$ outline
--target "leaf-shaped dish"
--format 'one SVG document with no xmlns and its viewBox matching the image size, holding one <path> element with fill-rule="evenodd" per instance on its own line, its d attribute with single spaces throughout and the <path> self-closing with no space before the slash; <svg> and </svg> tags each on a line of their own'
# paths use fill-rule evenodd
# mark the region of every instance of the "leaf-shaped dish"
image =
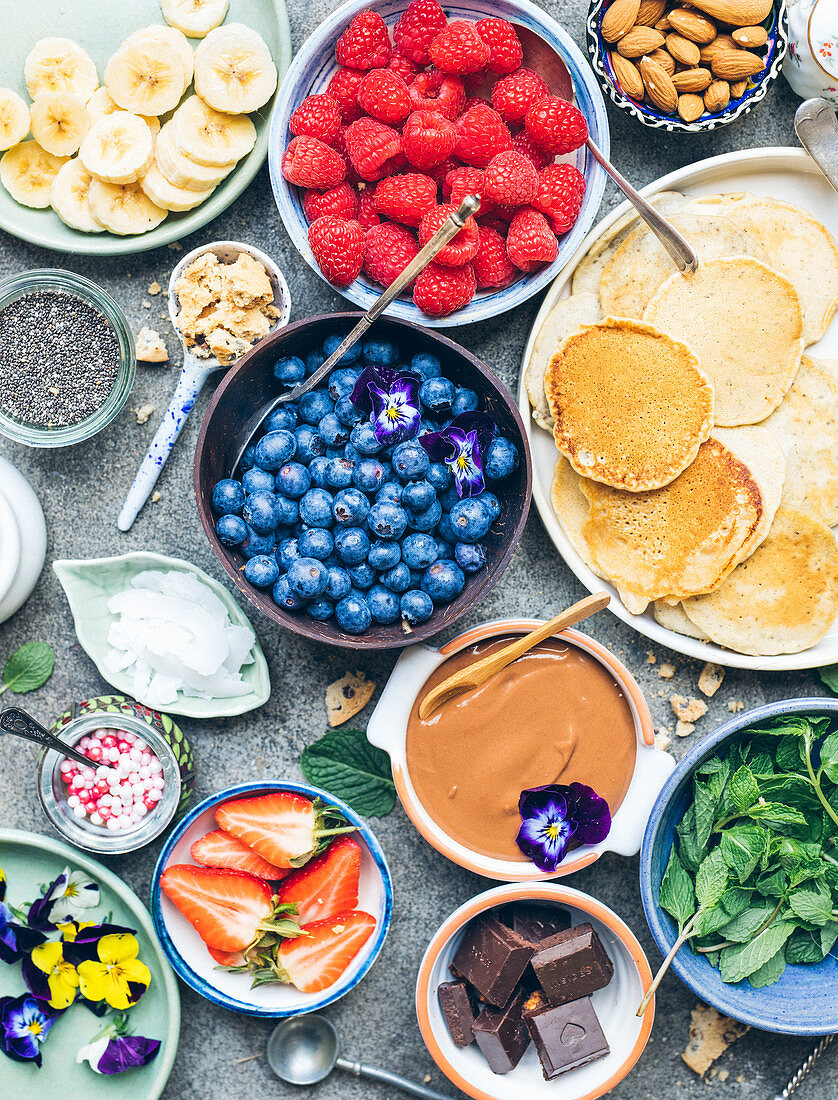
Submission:
<svg viewBox="0 0 838 1100">
<path fill-rule="evenodd" d="M 130 672 L 112 672 L 104 662 L 108 651 L 107 635 L 115 617 L 106 607 L 110 598 L 127 587 L 134 576 L 148 569 L 178 570 L 193 574 L 222 600 L 233 624 L 253 628 L 229 592 L 219 583 L 188 561 L 144 551 L 107 558 L 53 561 L 53 568 L 65 592 L 73 616 L 76 633 L 80 643 L 104 679 L 120 692 L 133 696 L 133 677 Z M 271 692 L 267 663 L 257 637 L 251 652 L 255 660 L 241 670 L 243 678 L 250 688 L 249 694 L 236 698 L 199 699 L 179 694 L 176 702 L 165 707 L 168 712 L 194 718 L 214 718 L 238 715 L 257 708 L 267 702 Z"/>
</svg>

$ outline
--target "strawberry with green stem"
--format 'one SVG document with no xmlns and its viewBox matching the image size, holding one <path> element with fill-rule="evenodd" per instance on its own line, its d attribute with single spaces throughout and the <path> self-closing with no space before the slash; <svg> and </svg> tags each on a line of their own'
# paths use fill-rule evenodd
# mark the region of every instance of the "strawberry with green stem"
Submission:
<svg viewBox="0 0 838 1100">
<path fill-rule="evenodd" d="M 278 791 L 265 795 L 232 800 L 218 807 L 215 812 L 216 821 L 220 828 L 236 837 L 273 865 L 287 869 L 301 867 L 320 854 L 329 846 L 333 837 L 357 831 L 355 826 L 348 825 L 342 812 L 319 799 L 311 800 L 292 791 Z"/>
</svg>

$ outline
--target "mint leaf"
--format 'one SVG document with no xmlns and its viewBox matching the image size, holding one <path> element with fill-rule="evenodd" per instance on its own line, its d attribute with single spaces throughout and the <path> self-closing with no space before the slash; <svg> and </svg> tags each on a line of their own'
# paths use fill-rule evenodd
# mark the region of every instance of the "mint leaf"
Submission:
<svg viewBox="0 0 838 1100">
<path fill-rule="evenodd" d="M 720 928 L 721 938 L 739 943 L 748 941 L 760 927 L 770 916 L 775 908 L 775 903 L 765 902 L 745 911 Z"/>
<path fill-rule="evenodd" d="M 728 829 L 722 833 L 720 844 L 721 853 L 727 866 L 736 874 L 741 885 L 749 878 L 768 850 L 769 840 L 767 830 L 755 825 L 744 825 Z"/>
<path fill-rule="evenodd" d="M 748 816 L 753 820 L 760 821 L 768 825 L 807 825 L 807 820 L 803 813 L 795 809 L 776 802 L 757 803 L 748 810 Z"/>
<path fill-rule="evenodd" d="M 828 954 L 833 948 L 838 940 L 838 921 L 833 920 L 820 929 L 820 945 L 824 955 Z"/>
<path fill-rule="evenodd" d="M 715 907 L 720 901 L 728 885 L 729 877 L 729 870 L 724 860 L 720 848 L 716 848 L 703 860 L 696 877 L 696 895 L 702 909 L 709 909 Z"/>
<path fill-rule="evenodd" d="M 696 827 L 696 837 L 699 848 L 704 848 L 707 844 L 711 835 L 718 801 L 712 788 L 710 780 L 702 781 L 696 776 L 694 783 Z"/>
<path fill-rule="evenodd" d="M 786 962 L 782 947 L 775 955 L 749 976 L 748 980 L 752 987 L 761 988 L 777 982 L 782 975 L 786 967 Z"/>
<path fill-rule="evenodd" d="M 660 904 L 678 923 L 680 931 L 695 911 L 695 894 L 692 881 L 681 863 L 674 845 L 660 886 Z"/>
<path fill-rule="evenodd" d="M 838 695 L 838 664 L 822 667 L 819 671 L 820 679 L 829 690 Z"/>
<path fill-rule="evenodd" d="M 786 941 L 795 929 L 795 922 L 777 919 L 750 941 L 722 950 L 720 961 L 720 973 L 723 981 L 729 983 L 739 982 L 754 974 L 783 948 Z"/>
<path fill-rule="evenodd" d="M 8 689 L 20 695 L 39 689 L 46 683 L 52 674 L 55 661 L 54 652 L 48 644 L 43 642 L 27 642 L 9 657 L 3 669 L 1 694 Z"/>
<path fill-rule="evenodd" d="M 790 938 L 785 945 L 785 960 L 789 965 L 819 963 L 826 955 L 821 946 L 820 935 L 821 929 L 815 932 L 799 928 Z"/>
<path fill-rule="evenodd" d="M 826 890 L 818 890 L 809 888 L 793 891 L 788 899 L 789 906 L 800 919 L 812 924 L 823 926 L 833 919 L 833 909 L 830 892 Z"/>
<path fill-rule="evenodd" d="M 731 777 L 729 785 L 729 793 L 734 806 L 739 812 L 743 812 L 756 802 L 759 796 L 758 784 L 750 768 L 742 765 Z"/>
<path fill-rule="evenodd" d="M 396 796 L 389 758 L 386 752 L 370 744 L 364 732 L 359 730 L 333 730 L 303 750 L 300 763 L 303 774 L 308 782 L 323 788 L 346 802 L 361 815 L 383 817 L 390 813 L 395 806 Z"/>
<path fill-rule="evenodd" d="M 820 754 L 821 764 L 824 773 L 831 782 L 838 784 L 838 730 L 828 736 L 820 746 Z"/>
<path fill-rule="evenodd" d="M 721 899 L 720 903 L 731 920 L 749 908 L 753 894 L 753 889 L 736 886 L 726 890 Z"/>
</svg>

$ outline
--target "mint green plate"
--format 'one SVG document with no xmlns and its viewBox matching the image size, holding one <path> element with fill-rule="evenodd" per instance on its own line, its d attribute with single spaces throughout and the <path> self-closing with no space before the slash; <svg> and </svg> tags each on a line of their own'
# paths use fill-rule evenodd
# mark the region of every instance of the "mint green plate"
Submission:
<svg viewBox="0 0 838 1100">
<path fill-rule="evenodd" d="M 82 1004 L 74 1005 L 56 1021 L 42 1049 L 43 1063 L 41 1067 L 14 1061 L 0 1052 L 0 1078 L 5 1094 L 21 1100 L 155 1100 L 161 1095 L 171 1072 L 178 1045 L 180 1025 L 180 998 L 176 979 L 156 937 L 150 915 L 135 894 L 108 869 L 59 840 L 17 830 L 0 830 L 0 864 L 7 877 L 7 902 L 15 906 L 36 899 L 41 883 L 49 883 L 66 867 L 84 872 L 100 885 L 100 905 L 85 919 L 102 920 L 110 913 L 115 923 L 136 929 L 140 947 L 139 956 L 149 968 L 152 976 L 149 988 L 129 1015 L 132 1032 L 161 1040 L 162 1045 L 156 1059 L 144 1067 L 113 1076 L 98 1075 L 86 1064 L 75 1063 L 76 1052 L 100 1031 L 105 1024 Z M 0 996 L 19 995 L 27 990 L 20 974 L 20 964 L 0 964 Z"/>
<path fill-rule="evenodd" d="M 105 63 L 129 34 L 150 24 L 164 24 L 158 0 L 62 0 L 28 0 L 18 5 L 5 0 L 0 6 L 0 86 L 13 88 L 29 102 L 23 75 L 24 61 L 35 42 L 46 36 L 68 37 L 83 47 L 95 61 L 101 82 Z M 143 235 L 122 237 L 108 233 L 88 234 L 68 228 L 51 209 L 37 210 L 19 205 L 0 185 L 0 227 L 16 237 L 56 251 L 94 255 L 119 255 L 144 251 L 173 242 L 203 227 L 235 201 L 255 176 L 266 157 L 274 98 L 252 117 L 257 129 L 257 141 L 252 151 L 202 205 L 192 211 L 170 214 L 159 227 Z M 225 23 L 242 22 L 260 33 L 270 48 L 281 80 L 291 60 L 291 42 L 285 0 L 231 0 Z"/>
</svg>

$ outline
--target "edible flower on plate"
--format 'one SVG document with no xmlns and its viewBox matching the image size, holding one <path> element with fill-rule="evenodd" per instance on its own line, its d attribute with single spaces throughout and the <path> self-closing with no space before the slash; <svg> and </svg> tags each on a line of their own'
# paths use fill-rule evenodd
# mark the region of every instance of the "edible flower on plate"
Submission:
<svg viewBox="0 0 838 1100">
<path fill-rule="evenodd" d="M 147 989 L 152 977 L 147 966 L 137 958 L 139 946 L 136 936 L 126 933 L 104 935 L 96 944 L 96 959 L 86 959 L 77 965 L 80 993 L 86 1000 L 96 1003 L 104 1001 L 111 1007 L 123 1011 L 133 1006 Z"/>
<path fill-rule="evenodd" d="M 611 829 L 611 816 L 607 802 L 590 787 L 574 781 L 571 785 L 552 784 L 523 790 L 518 803 L 522 824 L 515 840 L 521 851 L 543 871 L 552 872 L 557 869 L 574 838 L 583 844 L 597 844 L 606 838 Z"/>
<path fill-rule="evenodd" d="M 80 1064 L 86 1061 L 95 1073 L 105 1075 L 114 1075 L 129 1069 L 144 1066 L 156 1058 L 161 1045 L 160 1041 L 142 1036 L 129 1034 L 127 1019 L 123 1014 L 118 1014 L 110 1024 L 77 1052 L 76 1063 Z"/>
<path fill-rule="evenodd" d="M 6 880 L 4 872 L 0 868 L 0 961 L 10 964 L 15 963 L 45 939 L 45 934 L 15 920 L 15 911 L 5 902 Z"/>
<path fill-rule="evenodd" d="M 367 366 L 360 375 L 352 392 L 350 399 L 355 406 L 371 414 L 371 421 L 376 438 L 382 445 L 389 446 L 412 439 L 420 429 L 421 413 L 419 397 L 420 377 L 413 372 L 396 372 L 384 367 Z"/>
<path fill-rule="evenodd" d="M 60 941 L 49 941 L 35 947 L 28 958 L 23 959 L 21 972 L 28 989 L 39 1002 L 45 1002 L 53 1009 L 64 1010 L 74 1003 L 78 994 L 79 978 L 76 968 L 64 955 L 64 944 Z"/>
<path fill-rule="evenodd" d="M 13 1059 L 19 1061 L 33 1061 L 39 1068 L 42 1063 L 41 1046 L 45 1041 L 59 1013 L 38 1001 L 28 992 L 17 997 L 8 996 L 0 998 L 0 1041 L 6 1054 Z"/>
<path fill-rule="evenodd" d="M 47 888 L 43 896 L 35 901 L 29 909 L 28 922 L 31 927 L 43 930 L 51 930 L 59 924 L 80 917 L 84 910 L 99 905 L 99 886 L 83 873 L 65 868 Z"/>
<path fill-rule="evenodd" d="M 420 436 L 420 442 L 432 461 L 445 463 L 452 472 L 458 496 L 462 498 L 477 495 L 485 489 L 483 461 L 495 432 L 495 424 L 487 414 L 479 411 L 469 411 L 453 418 L 441 431 Z"/>
</svg>

